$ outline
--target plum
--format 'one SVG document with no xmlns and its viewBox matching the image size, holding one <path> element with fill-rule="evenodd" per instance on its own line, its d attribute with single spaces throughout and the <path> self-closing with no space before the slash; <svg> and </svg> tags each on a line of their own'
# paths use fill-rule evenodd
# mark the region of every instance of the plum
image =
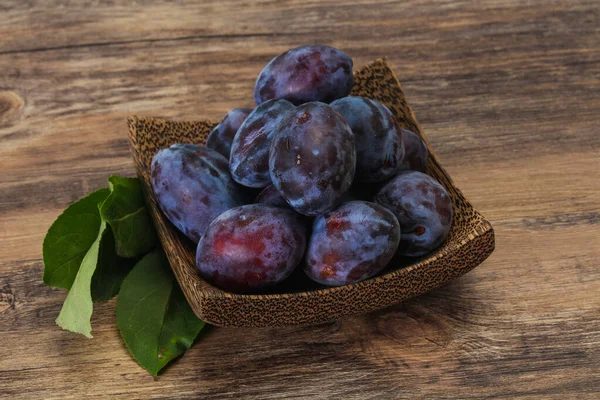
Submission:
<svg viewBox="0 0 600 400">
<path fill-rule="evenodd" d="M 351 186 L 355 172 L 356 156 L 354 135 L 342 117 L 329 105 L 319 102 L 310 102 L 302 105 L 291 111 L 279 126 L 272 142 L 269 159 L 269 169 L 273 184 L 294 210 L 302 214 L 310 216 L 318 215 L 335 207 L 341 197 Z"/>
<path fill-rule="evenodd" d="M 339 99 L 331 103 L 331 107 L 338 111 L 347 122 L 355 136 L 357 157 L 355 180 L 369 182 L 381 182 L 394 176 L 398 171 L 404 155 L 404 146 L 402 140 L 402 131 L 391 111 L 384 105 L 376 101 L 362 97 L 351 96 Z"/>
<path fill-rule="evenodd" d="M 260 188 L 268 186 L 271 182 L 268 162 L 270 146 L 274 135 L 280 123 L 295 106 L 286 100 L 270 100 L 263 103 L 254 110 L 240 127 L 232 143 L 230 158 L 230 169 L 233 179 L 237 182 L 247 187 Z"/>
<path fill-rule="evenodd" d="M 401 128 L 402 134 L 402 140 L 404 145 L 405 151 L 401 164 L 401 169 L 405 169 L 414 170 L 426 173 L 428 156 L 428 150 L 423 140 L 415 133 L 407 129 Z"/>
<path fill-rule="evenodd" d="M 229 160 L 232 142 L 240 126 L 252 111 L 250 108 L 236 108 L 229 111 L 222 120 L 210 133 L 206 142 L 206 146 L 215 150 L 224 156 Z"/>
<path fill-rule="evenodd" d="M 394 214 L 378 204 L 362 201 L 350 201 L 327 213 L 318 217 L 314 220 L 312 233 L 308 247 L 304 268 L 307 275 L 312 279 L 322 284 L 336 286 L 360 281 L 372 277 L 384 269 L 395 253 L 400 241 L 400 226 Z"/>
<path fill-rule="evenodd" d="M 301 261 L 306 247 L 306 227 L 302 217 L 291 210 L 260 204 L 253 204 L 230 209 L 213 220 L 198 244 L 196 256 L 196 262 L 199 273 L 210 282 L 219 287 L 229 291 L 243 293 L 274 285 L 286 278 Z"/>
<path fill-rule="evenodd" d="M 257 79 L 254 91 L 255 101 L 257 105 L 267 100 L 280 98 L 285 99 L 297 105 L 313 101 L 329 102 L 348 95 L 353 85 L 352 60 L 347 54 L 338 49 L 323 45 L 310 45 L 291 49 L 272 59 L 262 70 Z"/>
<path fill-rule="evenodd" d="M 273 185 L 269 185 L 260 192 L 255 199 L 255 203 L 257 203 L 279 207 L 290 208 L 289 204 L 287 202 L 281 195 Z"/>
<path fill-rule="evenodd" d="M 393 212 L 398 219 L 402 230 L 401 242 L 398 250 L 399 254 L 413 257 L 425 255 L 440 246 L 445 240 L 450 230 L 453 216 L 453 207 L 451 199 L 444 187 L 431 177 L 418 171 L 405 170 L 401 172 L 384 186 L 375 197 L 375 201 Z"/>
<path fill-rule="evenodd" d="M 214 150 L 206 147 L 190 144 L 175 144 L 170 147 L 160 150 L 154 155 L 151 165 L 151 182 L 158 204 L 165 215 L 177 228 L 194 242 L 198 242 L 210 222 L 221 213 L 231 208 L 244 204 L 246 199 L 241 189 L 229 176 L 227 160 L 220 154 Z"/>
</svg>

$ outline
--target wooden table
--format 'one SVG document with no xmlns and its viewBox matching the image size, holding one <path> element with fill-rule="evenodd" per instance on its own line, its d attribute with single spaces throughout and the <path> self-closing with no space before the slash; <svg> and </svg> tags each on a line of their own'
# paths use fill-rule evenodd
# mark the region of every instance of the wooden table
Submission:
<svg viewBox="0 0 600 400">
<path fill-rule="evenodd" d="M 159 2 L 39 1 L 3 0 L 0 6 L 0 374 L 0 397 L 8 399 L 153 398 L 319 398 L 323 399 L 470 398 L 585 399 L 600 398 L 600 178 L 600 7 L 597 1 L 400 1 L 209 1 L 166 5 Z M 137 365 L 124 348 L 114 321 L 114 301 L 96 305 L 92 323 L 94 340 L 59 330 L 54 321 L 67 293 L 42 285 L 41 242 L 50 223 L 71 202 L 105 184 L 109 174 L 134 175 L 126 138 L 126 117 L 133 114 L 184 119 L 219 118 L 233 106 L 251 106 L 254 78 L 271 57 L 293 46 L 316 42 L 331 44 L 348 52 L 359 66 L 381 56 L 388 56 L 427 135 L 456 184 L 496 228 L 497 251 L 478 268 L 439 290 L 388 309 L 326 325 L 280 329 L 210 329 L 193 348 L 155 380 Z"/>
</svg>

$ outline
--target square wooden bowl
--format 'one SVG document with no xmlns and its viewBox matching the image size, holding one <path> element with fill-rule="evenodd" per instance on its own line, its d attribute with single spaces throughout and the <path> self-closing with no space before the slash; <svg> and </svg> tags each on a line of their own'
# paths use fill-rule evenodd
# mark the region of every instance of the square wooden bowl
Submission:
<svg viewBox="0 0 600 400">
<path fill-rule="evenodd" d="M 129 141 L 138 176 L 144 181 L 146 199 L 163 247 L 178 281 L 193 310 L 199 318 L 213 325 L 239 327 L 279 326 L 322 323 L 382 308 L 432 290 L 469 271 L 486 259 L 494 251 L 495 241 L 492 226 L 465 198 L 442 167 L 422 131 L 394 73 L 385 59 L 378 59 L 355 73 L 355 83 L 351 94 L 370 98 L 385 104 L 396 116 L 401 126 L 416 132 L 423 138 L 429 149 L 429 174 L 437 179 L 448 191 L 453 200 L 454 214 L 452 229 L 444 245 L 428 256 L 408 265 L 404 262 L 395 261 L 379 276 L 354 284 L 330 288 L 314 284 L 305 277 L 300 268 L 285 282 L 268 293 L 250 295 L 229 293 L 211 285 L 200 277 L 195 268 L 195 246 L 174 227 L 160 211 L 151 188 L 150 167 L 152 158 L 157 151 L 176 143 L 204 144 L 208 134 L 218 121 L 183 122 L 141 117 L 129 117 Z"/>
</svg>

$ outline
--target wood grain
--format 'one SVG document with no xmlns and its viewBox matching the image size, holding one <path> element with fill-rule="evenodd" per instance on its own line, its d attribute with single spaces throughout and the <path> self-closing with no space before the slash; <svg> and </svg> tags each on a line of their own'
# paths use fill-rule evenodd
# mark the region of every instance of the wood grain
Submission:
<svg viewBox="0 0 600 400">
<path fill-rule="evenodd" d="M 0 397 L 13 399 L 152 398 L 445 398 L 591 399 L 600 396 L 600 241 L 599 233 L 600 14 L 596 1 L 369 1 L 239 1 L 174 2 L 29 1 L 9 0 L 0 3 L 0 248 Z M 95 307 L 92 342 L 60 330 L 53 324 L 66 293 L 41 284 L 41 240 L 50 223 L 68 203 L 105 184 L 108 174 L 134 175 L 126 139 L 126 116 L 133 114 L 183 119 L 218 118 L 234 106 L 250 106 L 253 81 L 266 61 L 289 47 L 317 41 L 345 49 L 359 65 L 386 55 L 403 83 L 404 90 L 439 158 L 465 196 L 495 225 L 497 251 L 480 267 L 437 291 L 382 311 L 315 327 L 275 329 L 213 329 L 156 381 L 135 364 L 122 345 L 114 320 L 114 301 Z"/>
</svg>

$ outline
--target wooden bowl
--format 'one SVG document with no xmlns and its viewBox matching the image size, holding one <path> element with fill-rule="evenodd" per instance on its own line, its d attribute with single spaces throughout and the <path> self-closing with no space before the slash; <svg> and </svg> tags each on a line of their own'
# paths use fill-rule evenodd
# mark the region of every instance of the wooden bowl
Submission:
<svg viewBox="0 0 600 400">
<path fill-rule="evenodd" d="M 401 261 L 393 261 L 381 275 L 358 283 L 332 288 L 320 286 L 307 279 L 300 268 L 287 280 L 266 294 L 233 294 L 213 286 L 200 277 L 195 268 L 195 246 L 172 225 L 159 210 L 150 182 L 150 167 L 152 158 L 157 151 L 176 143 L 190 143 L 203 144 L 217 121 L 182 122 L 142 117 L 129 117 L 129 140 L 138 176 L 144 181 L 146 199 L 163 247 L 178 281 L 193 310 L 199 318 L 213 325 L 239 327 L 282 326 L 323 323 L 341 318 L 382 308 L 432 290 L 471 270 L 491 254 L 495 247 L 494 233 L 490 223 L 466 200 L 439 163 L 407 102 L 399 81 L 385 59 L 379 59 L 355 73 L 355 83 L 351 94 L 371 98 L 384 104 L 392 110 L 401 126 L 416 132 L 423 138 L 429 149 L 429 174 L 437 179 L 448 191 L 453 201 L 454 213 L 452 229 L 444 245 L 428 256 L 408 265 Z"/>
</svg>

